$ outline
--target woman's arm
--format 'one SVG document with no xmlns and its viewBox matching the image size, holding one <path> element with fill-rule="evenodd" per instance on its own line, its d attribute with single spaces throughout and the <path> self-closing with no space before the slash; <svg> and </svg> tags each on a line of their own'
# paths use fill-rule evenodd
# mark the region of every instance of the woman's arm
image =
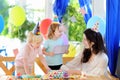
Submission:
<svg viewBox="0 0 120 80">
<path fill-rule="evenodd" d="M 93 66 L 88 66 L 92 68 L 91 69 L 89 72 L 85 72 L 87 76 L 88 75 L 92 75 L 97 76 L 105 75 L 106 71 L 107 73 L 108 62 L 108 58 L 106 54 L 102 53 L 99 57 L 98 55 L 98 58 L 95 58 L 98 60 L 95 60 L 96 62 L 94 66 L 92 67 Z M 98 65 L 98 63 L 99 63 L 99 64 Z"/>
<path fill-rule="evenodd" d="M 61 70 L 66 70 L 64 71 L 68 70 L 67 71 L 71 69 L 74 70 L 72 69 L 79 70 L 81 69 L 81 61 L 80 63 L 81 58 L 81 54 L 80 54 L 77 56 L 69 62 L 64 65 L 61 66 Z"/>
<path fill-rule="evenodd" d="M 43 48 L 42 50 L 43 54 L 44 54 L 48 56 L 53 56 L 55 54 L 52 52 L 46 52 L 46 48 Z"/>
<path fill-rule="evenodd" d="M 81 75 L 81 71 L 79 70 L 73 70 L 71 69 L 67 71 L 69 73 L 67 74 L 77 75 Z"/>
</svg>

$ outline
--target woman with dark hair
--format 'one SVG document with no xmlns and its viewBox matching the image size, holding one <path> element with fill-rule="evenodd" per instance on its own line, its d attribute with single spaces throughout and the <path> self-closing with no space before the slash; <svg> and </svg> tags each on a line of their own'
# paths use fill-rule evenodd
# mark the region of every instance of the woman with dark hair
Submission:
<svg viewBox="0 0 120 80">
<path fill-rule="evenodd" d="M 96 76 L 105 75 L 105 74 L 107 71 L 108 62 L 108 58 L 106 54 L 106 51 L 102 37 L 100 33 L 95 31 L 91 29 L 86 29 L 84 32 L 83 39 L 84 49 L 81 54 L 80 52 L 78 56 L 77 56 L 72 60 L 66 64 L 61 66 L 61 69 L 67 71 L 69 72 L 67 73 L 74 74 L 78 74 L 85 73 L 87 75 L 92 75 Z"/>
</svg>

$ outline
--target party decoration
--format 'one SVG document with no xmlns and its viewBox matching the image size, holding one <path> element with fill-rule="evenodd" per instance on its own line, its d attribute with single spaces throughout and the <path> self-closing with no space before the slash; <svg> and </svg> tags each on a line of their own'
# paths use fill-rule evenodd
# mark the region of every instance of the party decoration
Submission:
<svg viewBox="0 0 120 80">
<path fill-rule="evenodd" d="M 68 51 L 70 52 L 68 54 L 64 54 L 63 57 L 74 57 L 76 53 L 76 48 L 72 43 L 68 44 L 70 45 Z"/>
<path fill-rule="evenodd" d="M 40 30 L 39 29 L 40 25 L 39 27 L 39 21 L 35 26 L 33 30 L 33 33 L 36 35 L 40 35 Z"/>
<path fill-rule="evenodd" d="M 97 16 L 94 16 L 90 18 L 87 24 L 87 28 L 91 28 L 94 29 L 99 28 L 95 31 L 99 30 L 97 31 L 100 32 L 104 38 L 105 34 L 106 28 L 105 26 L 105 22 L 102 18 Z"/>
<path fill-rule="evenodd" d="M 64 32 L 61 37 L 63 39 L 64 43 L 64 45 L 68 45 L 69 41 L 68 42 L 68 37 L 67 36 Z"/>
<path fill-rule="evenodd" d="M 96 22 L 91 29 L 96 32 L 98 32 L 99 22 Z"/>
<path fill-rule="evenodd" d="M 88 13 L 86 12 L 84 7 L 83 7 L 81 9 L 80 7 L 80 12 L 83 16 Z"/>
<path fill-rule="evenodd" d="M 47 32 L 49 27 L 52 22 L 52 20 L 48 18 L 47 18 L 45 19 L 44 19 L 41 21 L 40 28 L 39 28 L 41 33 L 44 37 L 46 39 Z"/>
<path fill-rule="evenodd" d="M 9 13 L 9 18 L 11 23 L 16 26 L 21 26 L 24 22 L 26 20 L 26 16 L 25 11 L 22 7 L 18 6 L 14 6 L 13 9 L 12 7 Z"/>
<path fill-rule="evenodd" d="M 77 22 L 77 21 L 75 17 L 76 16 L 72 16 L 70 19 L 73 23 L 76 22 Z"/>
<path fill-rule="evenodd" d="M 4 27 L 4 20 L 2 16 L 0 14 L 0 33 L 1 33 Z"/>
<path fill-rule="evenodd" d="M 62 23 L 61 22 L 60 27 L 59 29 L 63 32 L 61 38 L 63 39 L 64 45 L 68 45 L 69 42 L 67 34 L 65 33 L 67 30 L 65 26 L 64 27 L 64 23 Z"/>
<path fill-rule="evenodd" d="M 58 18 L 59 17 L 55 15 L 53 19 L 53 22 L 51 23 L 60 24 Z"/>
</svg>

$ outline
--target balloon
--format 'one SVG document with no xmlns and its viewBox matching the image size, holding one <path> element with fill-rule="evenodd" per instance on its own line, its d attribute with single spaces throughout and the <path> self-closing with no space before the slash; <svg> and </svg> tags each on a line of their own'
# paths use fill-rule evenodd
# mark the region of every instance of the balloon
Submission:
<svg viewBox="0 0 120 80">
<path fill-rule="evenodd" d="M 16 26 L 21 26 L 24 22 L 26 20 L 26 16 L 25 11 L 22 7 L 18 6 L 14 6 L 13 9 L 12 7 L 9 13 L 9 18 L 12 24 Z"/>
<path fill-rule="evenodd" d="M 68 50 L 70 52 L 68 54 L 64 54 L 63 57 L 75 57 L 76 53 L 76 48 L 71 42 Z"/>
<path fill-rule="evenodd" d="M 47 18 L 43 20 L 42 19 L 40 26 L 40 31 L 46 40 L 46 35 L 49 27 L 52 22 L 52 20 L 48 18 Z"/>
<path fill-rule="evenodd" d="M 87 24 L 87 28 L 92 28 L 96 23 L 97 21 L 99 23 L 98 28 L 98 30 L 102 35 L 104 38 L 106 29 L 105 25 L 105 21 L 101 18 L 97 16 L 94 16 L 90 18 Z"/>
<path fill-rule="evenodd" d="M 64 43 L 64 45 L 68 45 L 68 38 L 66 34 L 64 32 L 61 37 L 63 39 Z"/>
<path fill-rule="evenodd" d="M 4 21 L 2 16 L 0 14 L 0 33 L 1 33 L 4 27 Z"/>
</svg>

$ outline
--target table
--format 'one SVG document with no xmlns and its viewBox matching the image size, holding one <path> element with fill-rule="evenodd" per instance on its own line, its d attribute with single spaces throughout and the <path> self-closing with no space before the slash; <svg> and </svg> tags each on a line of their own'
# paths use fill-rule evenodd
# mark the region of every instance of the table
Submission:
<svg viewBox="0 0 120 80">
<path fill-rule="evenodd" d="M 0 60 L 0 66 L 6 74 L 7 75 L 12 75 L 15 70 L 15 66 L 13 65 L 9 70 L 5 64 L 2 63 L 5 62 L 14 62 L 15 57 L 1 57 Z M 39 59 L 39 57 L 37 57 L 35 61 L 37 64 L 43 71 L 45 74 L 47 71 L 46 69 Z M 69 61 L 73 59 L 73 57 L 63 57 L 63 62 L 64 64 Z M 34 73 L 34 72 L 33 71 L 33 73 Z"/>
</svg>

